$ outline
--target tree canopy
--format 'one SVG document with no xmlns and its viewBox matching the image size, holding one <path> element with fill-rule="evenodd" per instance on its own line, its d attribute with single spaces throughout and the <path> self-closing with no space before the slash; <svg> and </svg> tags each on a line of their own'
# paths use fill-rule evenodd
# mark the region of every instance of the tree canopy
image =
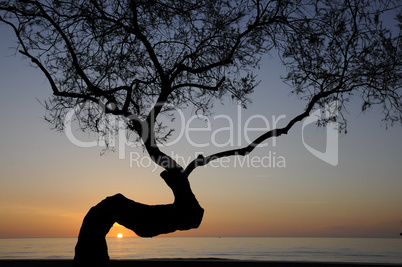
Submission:
<svg viewBox="0 0 402 267">
<path fill-rule="evenodd" d="M 291 85 L 292 92 L 307 102 L 305 108 L 284 127 L 265 133 L 245 147 L 218 153 L 205 158 L 201 157 L 193 161 L 186 169 L 187 176 L 194 168 L 218 157 L 248 154 L 260 143 L 270 137 L 285 134 L 298 122 L 309 116 L 312 109 L 336 101 L 340 116 L 327 118 L 327 121 L 338 119 L 342 130 L 346 129 L 346 120 L 342 113 L 351 97 L 361 97 L 362 111 L 377 105 L 382 109 L 384 120 L 391 125 L 402 120 L 401 91 L 402 59 L 402 23 L 401 6 L 398 1 L 338 0 L 273 1 L 261 0 L 186 0 L 182 1 L 162 0 L 143 1 L 101 0 L 44 1 L 24 0 L 0 1 L 0 20 L 13 28 L 18 39 L 17 50 L 43 72 L 51 86 L 53 97 L 45 102 L 48 120 L 59 130 L 64 128 L 63 120 L 67 112 L 78 104 L 83 106 L 78 119 L 83 130 L 100 131 L 99 122 L 106 113 L 124 118 L 128 129 L 137 133 L 153 160 L 166 169 L 184 169 L 157 147 L 155 143 L 166 141 L 173 131 L 157 120 L 160 114 L 171 115 L 172 108 L 194 107 L 194 111 L 209 115 L 215 101 L 229 97 L 245 106 L 250 102 L 250 95 L 259 83 L 254 72 L 263 56 L 269 52 L 278 54 L 289 73 L 282 79 Z M 101 105 L 102 111 L 84 105 L 87 101 Z M 396 19 L 384 21 L 389 15 Z"/>
</svg>

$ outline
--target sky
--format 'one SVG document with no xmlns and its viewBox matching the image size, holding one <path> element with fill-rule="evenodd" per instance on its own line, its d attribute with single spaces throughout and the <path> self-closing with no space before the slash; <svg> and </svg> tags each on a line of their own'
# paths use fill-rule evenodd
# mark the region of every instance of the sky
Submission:
<svg viewBox="0 0 402 267">
<path fill-rule="evenodd" d="M 298 124 L 286 135 L 266 142 L 264 147 L 258 148 L 246 159 L 223 160 L 195 170 L 190 177 L 193 191 L 205 211 L 203 222 L 198 229 L 176 232 L 165 236 L 241 236 L 296 237 L 398 237 L 402 229 L 402 152 L 402 127 L 398 125 L 388 129 L 382 124 L 379 111 L 375 108 L 364 115 L 360 110 L 360 103 L 354 100 L 350 103 L 346 116 L 349 122 L 348 133 L 336 136 L 330 128 L 318 128 L 307 121 Z M 39 237 L 77 237 L 82 220 L 88 210 L 106 197 L 118 193 L 136 201 L 148 204 L 164 204 L 173 202 L 172 194 L 158 174 L 163 170 L 155 167 L 140 147 L 132 147 L 124 138 L 124 132 L 114 137 L 115 151 L 104 151 L 102 144 L 98 145 L 96 136 L 83 134 L 73 130 L 67 133 L 56 132 L 43 118 L 46 109 L 39 103 L 52 95 L 50 87 L 40 70 L 30 67 L 29 62 L 14 54 L 15 39 L 9 29 L 0 24 L 0 238 Z M 191 113 L 178 111 L 177 131 L 170 144 L 162 149 L 170 155 L 180 156 L 179 161 L 186 162 L 201 153 L 208 154 L 230 148 L 245 145 L 247 140 L 262 133 L 261 128 L 281 127 L 295 115 L 302 111 L 305 103 L 289 94 L 290 90 L 279 78 L 285 71 L 276 59 L 267 57 L 262 63 L 258 78 L 262 81 L 251 97 L 253 103 L 244 111 L 228 99 L 223 105 L 216 105 L 213 115 L 207 120 L 194 118 Z M 136 236 L 132 232 L 116 224 L 107 235 Z"/>
</svg>

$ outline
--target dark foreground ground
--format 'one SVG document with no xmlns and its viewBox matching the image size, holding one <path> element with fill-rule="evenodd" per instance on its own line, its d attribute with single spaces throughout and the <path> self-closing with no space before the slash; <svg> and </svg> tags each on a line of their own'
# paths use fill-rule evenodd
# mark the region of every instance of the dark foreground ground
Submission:
<svg viewBox="0 0 402 267">
<path fill-rule="evenodd" d="M 260 261 L 242 261 L 230 260 L 208 259 L 159 259 L 157 260 L 111 260 L 109 266 L 110 267 L 156 267 L 171 266 L 180 267 L 185 266 L 198 267 L 202 266 L 209 267 L 231 267 L 229 266 L 242 267 L 264 266 L 275 267 L 283 267 L 294 266 L 299 267 L 303 266 L 318 267 L 322 267 L 326 266 L 333 267 L 355 267 L 369 267 L 402 266 L 402 264 L 382 264 L 360 263 L 343 263 L 321 262 L 290 262 Z M 0 267 L 72 267 L 72 260 L 0 260 Z"/>
</svg>

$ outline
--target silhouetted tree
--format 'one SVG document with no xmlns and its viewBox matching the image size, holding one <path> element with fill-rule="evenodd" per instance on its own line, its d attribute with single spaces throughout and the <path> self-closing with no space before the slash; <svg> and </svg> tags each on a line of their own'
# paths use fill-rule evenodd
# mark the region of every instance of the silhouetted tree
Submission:
<svg viewBox="0 0 402 267">
<path fill-rule="evenodd" d="M 198 227 L 202 220 L 203 212 L 192 192 L 188 180 L 190 173 L 197 167 L 222 157 L 248 155 L 258 144 L 271 137 L 286 134 L 295 124 L 308 116 L 313 109 L 333 102 L 337 103 L 336 109 L 341 116 L 331 116 L 320 123 L 339 119 L 340 130 L 346 130 L 346 121 L 342 114 L 343 108 L 353 95 L 362 99 L 362 111 L 377 104 L 382 108 L 385 121 L 391 124 L 401 121 L 401 68 L 402 60 L 401 15 L 398 1 L 346 0 L 277 1 L 257 0 L 185 0 L 181 1 L 165 0 L 136 1 L 132 0 L 93 0 L 49 1 L 14 0 L 0 2 L 1 21 L 13 28 L 18 39 L 18 51 L 45 74 L 54 96 L 46 102 L 47 118 L 57 129 L 63 130 L 65 114 L 77 105 L 82 107 L 78 120 L 82 129 L 103 133 L 99 123 L 105 114 L 115 115 L 125 119 L 127 129 L 137 134 L 153 161 L 165 169 L 161 175 L 173 192 L 175 199 L 173 204 L 149 206 L 132 201 L 119 194 L 105 199 L 89 211 L 82 224 L 76 249 L 75 264 L 84 264 L 88 262 L 107 263 L 108 257 L 105 236 L 115 221 L 143 236 L 151 236 Z M 155 143 L 166 141 L 173 132 L 156 119 L 163 114 L 171 115 L 172 107 L 194 106 L 196 111 L 208 115 L 215 100 L 230 97 L 246 106 L 249 101 L 248 97 L 258 84 L 252 69 L 257 68 L 262 57 L 268 51 L 278 54 L 288 71 L 284 80 L 292 85 L 293 92 L 306 102 L 305 109 L 289 121 L 286 126 L 265 133 L 245 147 L 220 152 L 206 157 L 200 156 L 187 166 L 181 166 L 158 147 Z M 399 26 L 388 30 L 382 18 L 385 11 L 399 20 Z M 84 105 L 89 102 L 102 107 L 102 112 L 90 105 Z"/>
</svg>

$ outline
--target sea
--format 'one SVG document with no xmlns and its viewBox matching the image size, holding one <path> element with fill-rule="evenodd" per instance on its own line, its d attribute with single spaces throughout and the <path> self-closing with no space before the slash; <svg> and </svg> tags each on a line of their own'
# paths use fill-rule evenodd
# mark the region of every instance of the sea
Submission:
<svg viewBox="0 0 402 267">
<path fill-rule="evenodd" d="M 226 259 L 260 261 L 287 261 L 332 262 L 389 263 L 396 264 L 402 264 L 402 238 L 308 238 L 232 237 L 158 237 L 150 238 L 128 237 L 121 238 L 109 237 L 107 240 L 110 259 Z M 73 259 L 76 238 L 17 238 L 15 239 L 0 239 L 0 259 Z"/>
</svg>

